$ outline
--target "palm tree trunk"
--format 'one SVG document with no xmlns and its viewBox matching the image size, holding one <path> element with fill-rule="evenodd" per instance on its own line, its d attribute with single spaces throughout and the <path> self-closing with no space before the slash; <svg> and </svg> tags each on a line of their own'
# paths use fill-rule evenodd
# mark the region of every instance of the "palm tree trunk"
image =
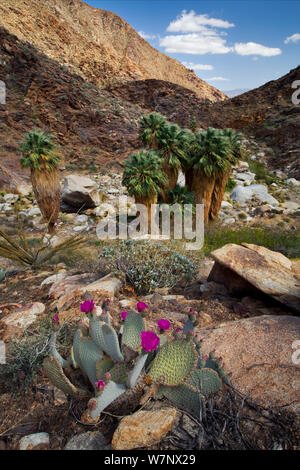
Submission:
<svg viewBox="0 0 300 470">
<path fill-rule="evenodd" d="M 190 168 L 184 171 L 185 177 L 185 184 L 189 191 L 191 192 L 192 190 L 192 186 L 193 174 L 195 170 L 192 168 Z"/>
<path fill-rule="evenodd" d="M 204 222 L 207 223 L 209 219 L 209 215 L 211 204 L 212 195 L 214 187 L 215 181 L 215 176 L 208 176 L 202 171 L 198 169 L 194 169 L 191 187 L 192 192 L 194 192 L 195 196 L 195 204 L 204 204 Z"/>
<path fill-rule="evenodd" d="M 135 202 L 138 204 L 142 204 L 146 206 L 147 210 L 147 217 L 148 229 L 148 233 L 151 233 L 151 205 L 153 204 L 157 204 L 157 197 L 156 195 L 149 198 L 139 197 L 135 197 Z"/>
<path fill-rule="evenodd" d="M 213 189 L 211 205 L 209 213 L 209 218 L 210 220 L 214 220 L 218 217 L 219 211 L 220 211 L 226 186 L 229 178 L 230 172 L 230 170 L 228 170 L 222 174 L 217 175 L 215 180 L 215 184 Z"/>
<path fill-rule="evenodd" d="M 171 167 L 166 163 L 165 163 L 163 167 L 163 171 L 166 175 L 168 179 L 168 181 L 167 185 L 163 188 L 162 189 L 160 193 L 160 198 L 162 202 L 168 203 L 169 199 L 168 194 L 167 195 L 168 190 L 173 190 L 177 183 L 179 172 L 179 170 Z"/>
<path fill-rule="evenodd" d="M 55 226 L 59 214 L 60 204 L 60 190 L 59 175 L 57 169 L 47 169 L 42 167 L 38 170 L 32 169 L 31 174 L 31 180 L 34 194 L 44 219 L 44 221 L 48 223 L 48 232 L 52 235 L 55 231 Z"/>
</svg>

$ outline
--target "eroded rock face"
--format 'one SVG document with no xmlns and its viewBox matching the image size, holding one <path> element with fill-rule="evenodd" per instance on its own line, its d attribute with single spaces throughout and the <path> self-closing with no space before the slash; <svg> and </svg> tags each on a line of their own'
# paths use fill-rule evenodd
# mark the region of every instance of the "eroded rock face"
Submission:
<svg viewBox="0 0 300 470">
<path fill-rule="evenodd" d="M 139 411 L 133 415 L 127 416 L 122 420 L 114 434 L 112 441 L 112 446 L 114 450 L 128 450 L 138 448 L 148 447 L 158 442 L 173 428 L 175 421 L 177 412 L 175 408 L 168 407 L 153 411 Z"/>
<path fill-rule="evenodd" d="M 242 246 L 232 244 L 228 244 L 219 249 L 214 251 L 211 255 L 216 262 L 208 280 L 223 283 L 228 289 L 230 293 L 237 294 L 242 294 L 253 293 L 251 290 L 261 291 L 295 311 L 300 313 L 300 278 L 291 261 L 280 253 L 272 251 L 264 247 L 251 244 L 243 243 Z"/>
<path fill-rule="evenodd" d="M 215 327 L 205 328 L 198 330 L 203 341 L 202 354 L 207 354 L 214 349 L 217 357 L 221 356 L 224 363 L 226 371 L 232 373 L 231 381 L 233 386 L 243 394 L 248 394 L 251 399 L 266 407 L 282 406 L 289 404 L 292 411 L 300 412 L 300 364 L 296 364 L 294 342 L 299 340 L 300 328 L 300 318 L 291 316 L 264 315 L 259 317 L 224 323 Z"/>
</svg>

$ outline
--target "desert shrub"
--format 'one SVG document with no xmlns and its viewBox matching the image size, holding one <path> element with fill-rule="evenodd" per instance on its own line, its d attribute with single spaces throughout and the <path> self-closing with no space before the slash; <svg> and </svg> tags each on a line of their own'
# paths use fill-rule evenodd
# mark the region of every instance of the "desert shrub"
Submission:
<svg viewBox="0 0 300 470">
<path fill-rule="evenodd" d="M 225 192 L 231 192 L 237 184 L 232 177 L 229 177 L 225 190 Z"/>
<path fill-rule="evenodd" d="M 14 393 L 18 393 L 31 387 L 39 371 L 42 367 L 42 362 L 49 354 L 49 341 L 52 330 L 52 319 L 47 317 L 42 320 L 32 329 L 28 329 L 24 330 L 22 338 L 15 338 L 7 345 L 6 364 L 0 365 L 0 382 L 4 382 L 7 388 Z M 58 332 L 58 339 L 61 351 L 69 347 L 69 337 L 70 333 L 68 324 L 62 324 Z"/>
<path fill-rule="evenodd" d="M 109 268 L 117 275 L 123 275 L 126 281 L 133 286 L 138 294 L 144 295 L 153 292 L 156 288 L 165 287 L 173 287 L 181 281 L 185 280 L 190 281 L 196 276 L 197 270 L 195 264 L 180 252 L 172 249 L 162 244 L 157 244 L 146 242 L 139 242 L 132 240 L 121 241 L 117 246 L 104 247 L 100 255 L 106 261 Z"/>
<path fill-rule="evenodd" d="M 253 226 L 249 227 L 245 226 L 238 228 L 231 229 L 233 228 L 223 226 L 219 223 L 211 224 L 206 227 L 203 251 L 205 255 L 209 255 L 212 251 L 221 247 L 228 243 L 234 243 L 239 245 L 244 242 L 260 245 L 275 251 L 280 252 L 286 256 L 292 258 L 296 258 L 300 257 L 300 234 L 299 230 L 293 230 L 289 229 L 284 226 L 274 227 Z"/>
</svg>

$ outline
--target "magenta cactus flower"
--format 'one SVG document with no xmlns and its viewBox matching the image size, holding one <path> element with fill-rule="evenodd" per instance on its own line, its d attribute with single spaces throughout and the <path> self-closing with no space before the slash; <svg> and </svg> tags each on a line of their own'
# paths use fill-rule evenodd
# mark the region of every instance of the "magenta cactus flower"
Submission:
<svg viewBox="0 0 300 470">
<path fill-rule="evenodd" d="M 148 309 L 148 305 L 146 303 L 142 302 L 138 302 L 137 304 L 137 308 L 138 312 L 141 312 L 147 309 Z"/>
<path fill-rule="evenodd" d="M 54 325 L 58 326 L 60 325 L 59 318 L 58 314 L 56 314 L 52 317 L 52 321 Z"/>
<path fill-rule="evenodd" d="M 111 380 L 111 374 L 108 372 L 106 372 L 104 376 L 107 381 Z"/>
<path fill-rule="evenodd" d="M 141 345 L 145 352 L 149 352 L 157 350 L 158 347 L 160 343 L 160 339 L 154 332 L 150 331 L 144 331 L 142 332 L 141 333 Z"/>
<path fill-rule="evenodd" d="M 123 321 L 125 320 L 128 314 L 128 312 L 127 311 L 123 311 L 122 313 L 121 311 L 121 317 Z"/>
<path fill-rule="evenodd" d="M 106 385 L 104 380 L 98 380 L 95 384 L 98 391 L 102 391 L 105 387 L 105 385 Z"/>
<path fill-rule="evenodd" d="M 166 319 L 162 319 L 158 321 L 157 320 L 157 324 L 160 330 L 163 331 L 169 330 L 171 325 L 170 321 L 169 321 Z"/>
<path fill-rule="evenodd" d="M 88 313 L 95 309 L 95 305 L 93 300 L 87 300 L 82 303 L 81 302 L 80 308 L 81 306 L 81 312 Z"/>
</svg>

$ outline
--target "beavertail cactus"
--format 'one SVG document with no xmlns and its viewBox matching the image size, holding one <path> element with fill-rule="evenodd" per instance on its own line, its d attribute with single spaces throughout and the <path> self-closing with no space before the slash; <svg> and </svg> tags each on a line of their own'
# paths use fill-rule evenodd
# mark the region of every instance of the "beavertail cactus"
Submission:
<svg viewBox="0 0 300 470">
<path fill-rule="evenodd" d="M 145 320 L 147 305 L 142 302 L 138 303 L 137 311 L 122 312 L 123 325 L 118 334 L 112 326 L 108 309 L 109 300 L 103 302 L 101 315 L 97 316 L 95 304 L 92 299 L 88 299 L 81 306 L 81 311 L 87 314 L 89 326 L 82 323 L 74 335 L 70 357 L 66 361 L 56 349 L 56 331 L 59 326 L 58 316 L 53 317 L 54 331 L 50 340 L 50 356 L 44 360 L 44 368 L 51 382 L 68 395 L 75 397 L 90 397 L 89 403 L 85 415 L 90 422 L 95 422 L 103 410 L 112 405 L 120 412 L 123 405 L 134 401 L 134 409 L 137 405 L 147 384 L 151 386 L 147 396 L 164 397 L 195 415 L 199 414 L 204 398 L 215 393 L 222 387 L 222 381 L 229 382 L 220 357 L 217 360 L 212 352 L 208 357 L 202 357 L 201 344 L 194 334 L 194 328 L 197 322 L 195 317 L 191 312 L 182 330 L 174 332 L 172 341 L 163 333 L 171 328 L 170 322 L 165 319 L 157 322 L 158 329 L 157 333 L 146 329 Z M 89 387 L 85 390 L 72 384 L 64 373 L 63 369 L 79 368 L 89 382 Z M 92 389 L 94 394 L 92 399 Z"/>
</svg>

